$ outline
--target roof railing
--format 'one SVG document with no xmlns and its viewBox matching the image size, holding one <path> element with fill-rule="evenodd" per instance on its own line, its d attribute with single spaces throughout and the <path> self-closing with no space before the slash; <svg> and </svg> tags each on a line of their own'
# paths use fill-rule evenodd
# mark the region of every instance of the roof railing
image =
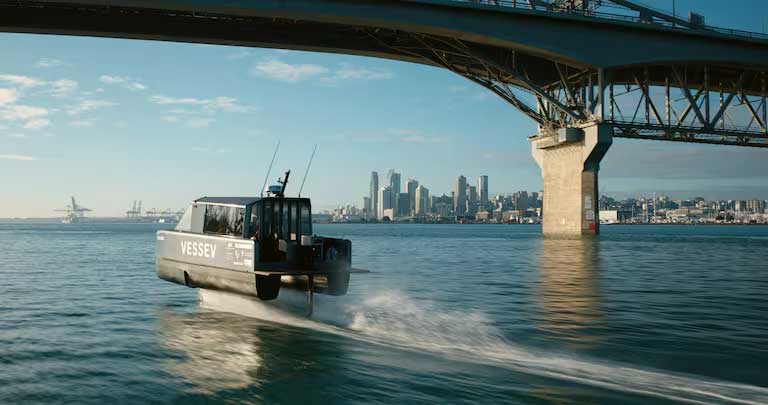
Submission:
<svg viewBox="0 0 768 405">
<path fill-rule="evenodd" d="M 768 34 L 735 29 L 695 24 L 680 17 L 670 15 L 663 11 L 643 5 L 622 0 L 615 2 L 611 0 L 605 0 L 594 2 L 598 7 L 581 8 L 577 7 L 569 7 L 555 4 L 542 0 L 441 0 L 450 3 L 467 3 L 494 7 L 512 8 L 556 13 L 573 14 L 590 18 L 613 20 L 638 23 L 642 23 L 690 31 L 713 32 L 731 36 L 755 39 L 768 40 Z M 650 10 L 651 15 L 645 15 L 641 12 L 623 6 L 617 3 L 627 3 L 642 9 Z M 627 13 L 596 11 L 598 9 L 611 9 Z M 631 15 L 635 13 L 640 15 Z"/>
</svg>

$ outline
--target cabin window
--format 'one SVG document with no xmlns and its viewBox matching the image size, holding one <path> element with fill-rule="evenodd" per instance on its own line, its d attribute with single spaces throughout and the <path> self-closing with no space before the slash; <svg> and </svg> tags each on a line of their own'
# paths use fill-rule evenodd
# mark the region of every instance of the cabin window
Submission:
<svg viewBox="0 0 768 405">
<path fill-rule="evenodd" d="M 273 202 L 264 202 L 264 210 L 262 211 L 264 215 L 262 219 L 262 228 L 263 232 L 262 239 L 268 239 L 273 237 L 274 233 L 274 218 L 272 214 L 273 206 Z"/>
<path fill-rule="evenodd" d="M 298 207 L 299 203 L 294 201 L 295 202 L 291 202 L 290 207 L 291 228 L 290 231 L 290 240 L 294 241 L 298 240 L 299 230 L 299 222 Z"/>
<path fill-rule="evenodd" d="M 245 216 L 245 212 L 244 208 L 213 205 L 207 205 L 206 208 L 203 233 L 237 236 L 242 236 Z"/>
<path fill-rule="evenodd" d="M 280 201 L 275 201 L 274 205 L 273 214 L 273 221 L 274 221 L 273 225 L 272 232 L 275 236 L 275 239 L 280 239 L 281 235 L 280 233 L 282 224 L 281 223 L 281 215 L 280 209 L 282 205 Z"/>
<path fill-rule="evenodd" d="M 290 219 L 289 215 L 290 211 L 289 210 L 290 202 L 283 200 L 282 203 L 282 219 L 281 230 L 282 228 L 281 237 L 282 239 L 289 240 L 290 238 Z"/>
<path fill-rule="evenodd" d="M 310 208 L 309 204 L 301 204 L 300 209 L 300 214 L 301 222 L 300 220 L 301 234 L 304 235 L 312 235 L 312 228 L 311 219 Z"/>
<path fill-rule="evenodd" d="M 261 233 L 261 224 L 260 220 L 261 216 L 260 210 L 261 206 L 258 204 L 253 206 L 251 210 L 250 225 L 249 237 L 253 239 L 260 239 Z"/>
</svg>

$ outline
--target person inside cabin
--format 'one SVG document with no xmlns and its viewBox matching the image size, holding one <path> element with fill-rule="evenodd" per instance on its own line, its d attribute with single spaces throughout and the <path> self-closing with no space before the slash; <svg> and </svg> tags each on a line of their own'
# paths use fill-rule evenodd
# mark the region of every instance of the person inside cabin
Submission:
<svg viewBox="0 0 768 405">
<path fill-rule="evenodd" d="M 250 234 L 249 236 L 251 240 L 259 240 L 261 236 L 260 231 L 261 227 L 260 218 L 257 214 L 256 208 L 254 208 L 254 213 L 253 211 L 251 215 L 250 228 Z"/>
<path fill-rule="evenodd" d="M 233 233 L 235 235 L 242 237 L 244 221 L 244 214 L 243 210 L 238 210 L 238 217 L 236 221 L 235 222 Z"/>
</svg>

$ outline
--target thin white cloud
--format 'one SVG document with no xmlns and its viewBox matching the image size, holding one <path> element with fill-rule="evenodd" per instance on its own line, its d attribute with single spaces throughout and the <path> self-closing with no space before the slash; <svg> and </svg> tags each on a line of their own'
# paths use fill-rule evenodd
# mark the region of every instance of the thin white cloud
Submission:
<svg viewBox="0 0 768 405">
<path fill-rule="evenodd" d="M 449 138 L 445 137 L 424 135 L 420 132 L 416 130 L 410 129 L 403 129 L 393 128 L 386 131 L 390 134 L 397 136 L 403 142 L 421 144 L 430 144 L 445 143 L 449 141 Z"/>
<path fill-rule="evenodd" d="M 101 76 L 100 76 L 99 80 L 104 83 L 111 84 L 122 83 L 126 81 L 126 79 L 118 76 L 103 75 Z"/>
<path fill-rule="evenodd" d="M 419 135 L 412 135 L 408 136 L 405 136 L 400 139 L 404 142 L 423 144 L 428 144 L 443 143 L 447 142 L 447 139 L 442 137 L 438 137 Z"/>
<path fill-rule="evenodd" d="M 34 161 L 38 160 L 38 158 L 30 156 L 21 155 L 9 154 L 0 154 L 0 159 L 12 160 L 21 161 Z"/>
<path fill-rule="evenodd" d="M 35 67 L 40 68 L 55 68 L 60 67 L 64 65 L 64 62 L 60 60 L 56 59 L 48 58 L 41 58 L 36 62 Z"/>
<path fill-rule="evenodd" d="M 0 82 L 4 82 L 11 85 L 23 88 L 35 88 L 42 87 L 43 89 L 42 94 L 46 94 L 63 95 L 75 91 L 79 86 L 77 81 L 69 79 L 62 79 L 50 81 L 41 80 L 41 79 L 28 76 L 5 74 L 0 74 Z"/>
<path fill-rule="evenodd" d="M 383 80 L 388 80 L 394 78 L 394 74 L 386 70 L 362 68 L 346 64 L 342 64 L 340 68 L 335 71 L 333 75 L 329 79 L 333 81 L 352 80 L 362 80 L 366 81 Z"/>
<path fill-rule="evenodd" d="M 202 128 L 207 127 L 216 120 L 212 118 L 193 118 L 186 121 L 185 125 L 191 128 Z"/>
<path fill-rule="evenodd" d="M 0 81 L 5 82 L 23 87 L 34 87 L 44 85 L 45 81 L 35 78 L 27 76 L 15 75 L 4 74 L 0 74 Z"/>
<path fill-rule="evenodd" d="M 12 88 L 10 89 L 0 88 L 0 105 L 15 103 L 18 98 L 18 94 L 17 90 Z"/>
<path fill-rule="evenodd" d="M 84 100 L 79 103 L 67 109 L 67 115 L 78 115 L 90 111 L 102 108 L 110 107 L 118 105 L 117 103 L 109 101 L 103 100 Z"/>
<path fill-rule="evenodd" d="M 196 114 L 196 112 L 190 110 L 179 108 L 175 108 L 177 109 L 172 109 L 167 112 L 170 114 L 176 114 L 183 115 L 192 114 Z"/>
<path fill-rule="evenodd" d="M 0 119 L 11 121 L 17 121 L 21 120 L 25 121 L 48 115 L 48 110 L 44 108 L 25 105 L 12 105 L 0 111 Z"/>
<path fill-rule="evenodd" d="M 238 103 L 238 99 L 230 97 L 221 96 L 207 99 L 191 98 L 179 98 L 160 95 L 154 95 L 148 98 L 150 102 L 161 105 L 177 105 L 200 106 L 203 111 L 209 113 L 214 113 L 219 111 L 232 112 L 250 112 L 255 110 L 254 107 L 243 105 Z M 171 110 L 170 112 L 176 114 L 186 114 L 191 112 L 181 109 L 175 110 L 185 112 L 174 112 Z"/>
<path fill-rule="evenodd" d="M 70 93 L 78 89 L 79 83 L 76 81 L 68 79 L 59 79 L 61 80 L 50 81 L 46 83 L 49 88 L 43 93 L 47 94 L 62 95 Z"/>
<path fill-rule="evenodd" d="M 337 68 L 333 69 L 321 65 L 311 64 L 290 64 L 278 59 L 266 59 L 254 65 L 252 72 L 255 76 L 291 83 L 296 83 L 311 79 L 316 79 L 324 83 L 333 84 L 344 81 L 365 81 L 386 80 L 394 78 L 394 73 L 383 69 L 375 69 L 356 66 L 349 64 L 340 64 Z"/>
<path fill-rule="evenodd" d="M 14 138 L 21 139 L 27 138 L 27 135 L 22 133 L 12 133 L 7 136 Z"/>
<path fill-rule="evenodd" d="M 44 129 L 50 125 L 50 120 L 42 118 L 37 118 L 39 119 L 33 119 L 29 121 L 23 126 L 25 129 L 34 130 Z"/>
<path fill-rule="evenodd" d="M 132 91 L 141 91 L 146 90 L 147 86 L 143 84 L 138 82 L 131 82 L 126 85 L 126 88 Z"/>
<path fill-rule="evenodd" d="M 206 104 L 206 100 L 202 99 L 192 98 L 180 98 L 170 97 L 162 95 L 154 95 L 149 97 L 149 101 L 156 104 L 165 105 L 173 105 L 177 104 L 182 105 L 202 105 Z"/>
<path fill-rule="evenodd" d="M 146 85 L 129 77 L 106 75 L 102 75 L 99 79 L 102 83 L 109 84 L 114 84 L 119 85 L 131 91 L 142 91 L 147 89 Z"/>
<path fill-rule="evenodd" d="M 175 116 L 167 116 L 162 119 L 168 122 L 175 123 L 180 121 L 180 118 Z"/>
<path fill-rule="evenodd" d="M 69 123 L 70 126 L 79 127 L 92 127 L 95 123 L 91 120 L 74 120 Z"/>
<path fill-rule="evenodd" d="M 257 76 L 290 83 L 296 83 L 327 74 L 329 71 L 326 67 L 314 64 L 289 64 L 276 59 L 272 59 L 256 63 L 251 72 Z"/>
</svg>

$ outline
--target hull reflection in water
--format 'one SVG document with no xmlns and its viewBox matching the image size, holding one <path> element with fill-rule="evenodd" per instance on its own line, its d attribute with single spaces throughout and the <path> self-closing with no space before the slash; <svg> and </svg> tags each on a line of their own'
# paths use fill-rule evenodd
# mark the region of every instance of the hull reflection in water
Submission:
<svg viewBox="0 0 768 405">
<path fill-rule="evenodd" d="M 327 399 L 339 394 L 340 388 L 324 392 L 286 391 L 285 383 L 293 384 L 290 376 L 318 375 L 330 382 L 339 381 L 341 370 L 337 367 L 328 367 L 328 363 L 338 366 L 346 361 L 338 335 L 308 333 L 309 328 L 332 333 L 334 327 L 314 322 L 305 317 L 255 299 L 224 292 L 200 290 L 200 307 L 197 313 L 182 313 L 162 310 L 158 315 L 157 330 L 164 348 L 176 354 L 164 363 L 167 373 L 183 381 L 194 403 L 204 393 L 209 402 L 264 403 L 304 403 L 311 399 L 320 403 L 335 402 Z M 257 318 L 267 319 L 272 322 L 263 322 Z M 179 402 L 189 402 L 181 396 Z"/>
<path fill-rule="evenodd" d="M 603 315 L 600 309 L 599 300 L 598 270 L 599 266 L 599 241 L 595 239 L 565 239 L 561 240 L 544 238 L 542 242 L 539 258 L 538 272 L 539 276 L 538 289 L 538 297 L 540 316 L 540 329 L 558 338 L 580 346 L 589 346 L 602 338 L 594 330 L 603 322 Z"/>
<path fill-rule="evenodd" d="M 261 340 L 253 323 L 233 315 L 213 312 L 192 314 L 184 314 L 169 312 L 160 312 L 158 319 L 158 327 L 164 347 L 180 354 L 181 358 L 167 361 L 166 366 L 170 373 L 179 377 L 189 384 L 192 392 L 210 394 L 226 390 L 243 389 L 259 384 L 259 372 L 264 361 L 260 355 Z"/>
</svg>

